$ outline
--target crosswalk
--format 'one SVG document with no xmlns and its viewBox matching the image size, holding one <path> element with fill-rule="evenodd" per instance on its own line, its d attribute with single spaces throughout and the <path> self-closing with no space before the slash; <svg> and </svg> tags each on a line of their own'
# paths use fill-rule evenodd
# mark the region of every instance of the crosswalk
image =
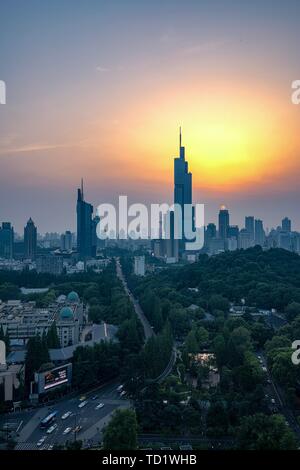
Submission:
<svg viewBox="0 0 300 470">
<path fill-rule="evenodd" d="M 37 447 L 36 443 L 28 442 L 21 442 L 20 444 L 19 442 L 15 448 L 15 450 L 36 450 L 37 448 Z"/>
</svg>

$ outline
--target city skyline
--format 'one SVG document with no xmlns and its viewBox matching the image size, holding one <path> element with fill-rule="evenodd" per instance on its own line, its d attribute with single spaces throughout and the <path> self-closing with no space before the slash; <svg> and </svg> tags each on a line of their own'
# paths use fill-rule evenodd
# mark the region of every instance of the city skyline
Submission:
<svg viewBox="0 0 300 470">
<path fill-rule="evenodd" d="M 278 1 L 253 2 L 241 5 L 238 1 L 217 0 L 210 2 L 188 1 L 184 3 L 175 0 L 158 3 L 90 1 L 88 5 L 54 1 L 50 4 L 33 1 L 8 3 L 1 6 L 1 14 L 5 19 L 0 34 L 1 76 L 7 86 L 7 104 L 1 107 L 0 153 L 1 173 L 0 177 L 1 221 L 11 220 L 17 232 L 21 232 L 30 215 L 43 233 L 54 228 L 60 231 L 75 230 L 73 189 L 82 176 L 88 188 L 88 198 L 95 206 L 104 202 L 114 202 L 119 194 L 127 194 L 131 202 L 172 202 L 172 157 L 177 149 L 175 136 L 179 125 L 184 127 L 184 138 L 194 179 L 194 202 L 205 203 L 208 215 L 206 222 L 216 221 L 219 205 L 226 204 L 235 218 L 233 222 L 241 225 L 246 213 L 265 220 L 266 227 L 276 226 L 287 214 L 294 222 L 295 229 L 300 230 L 298 214 L 300 164 L 299 107 L 291 104 L 291 82 L 298 78 L 298 32 L 299 2 L 291 0 L 287 6 Z"/>
</svg>

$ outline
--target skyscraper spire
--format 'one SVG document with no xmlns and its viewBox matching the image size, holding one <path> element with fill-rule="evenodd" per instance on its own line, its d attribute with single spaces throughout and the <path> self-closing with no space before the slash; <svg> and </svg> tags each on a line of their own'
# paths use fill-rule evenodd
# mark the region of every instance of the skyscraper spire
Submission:
<svg viewBox="0 0 300 470">
<path fill-rule="evenodd" d="M 179 132 L 179 145 L 180 143 L 179 147 L 181 150 L 182 144 L 182 136 L 181 127 L 180 125 Z"/>
<path fill-rule="evenodd" d="M 84 200 L 83 185 L 83 178 L 81 178 L 81 196 L 82 202 Z"/>
</svg>

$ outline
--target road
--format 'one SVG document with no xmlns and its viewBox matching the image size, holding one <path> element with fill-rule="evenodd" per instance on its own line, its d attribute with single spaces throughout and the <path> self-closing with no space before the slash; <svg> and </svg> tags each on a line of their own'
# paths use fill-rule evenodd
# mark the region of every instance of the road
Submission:
<svg viewBox="0 0 300 470">
<path fill-rule="evenodd" d="M 271 411 L 275 412 L 278 410 L 285 418 L 287 424 L 297 436 L 300 441 L 300 427 L 294 415 L 288 406 L 284 402 L 281 395 L 280 389 L 274 381 L 268 366 L 266 357 L 263 351 L 257 352 L 257 356 L 263 369 L 267 376 L 267 384 L 264 388 L 266 396 L 268 400 Z"/>
<path fill-rule="evenodd" d="M 85 446 L 96 444 L 102 439 L 102 429 L 108 422 L 114 410 L 118 408 L 126 408 L 130 406 L 130 401 L 121 399 L 117 390 L 118 383 L 113 383 L 95 391 L 85 394 L 87 403 L 82 409 L 77 406 L 82 402 L 79 400 L 80 395 L 59 402 L 49 408 L 47 406 L 26 412 L 14 413 L 1 417 L 0 429 L 7 423 L 14 423 L 15 429 L 19 427 L 18 435 L 13 436 L 17 443 L 16 450 L 32 450 L 36 449 L 47 450 L 49 446 L 57 444 L 62 445 L 67 441 L 82 440 Z M 58 426 L 51 434 L 47 434 L 45 430 L 40 428 L 40 422 L 52 409 L 58 412 L 55 422 Z M 44 436 L 46 436 L 44 444 L 39 448 L 36 443 Z M 75 436 L 73 430 L 77 425 L 81 426 L 80 432 Z M 62 421 L 62 415 L 69 411 L 71 412 L 71 416 Z M 71 432 L 67 434 L 63 434 L 64 430 L 69 427 L 73 428 Z M 100 402 L 105 405 L 100 409 L 95 409 Z"/>
<path fill-rule="evenodd" d="M 117 276 L 121 281 L 123 285 L 124 289 L 126 293 L 129 297 L 134 307 L 135 311 L 143 326 L 146 340 L 148 339 L 155 334 L 149 322 L 143 312 L 140 306 L 138 301 L 137 301 L 129 289 L 121 267 L 119 258 L 117 258 L 116 261 Z"/>
</svg>

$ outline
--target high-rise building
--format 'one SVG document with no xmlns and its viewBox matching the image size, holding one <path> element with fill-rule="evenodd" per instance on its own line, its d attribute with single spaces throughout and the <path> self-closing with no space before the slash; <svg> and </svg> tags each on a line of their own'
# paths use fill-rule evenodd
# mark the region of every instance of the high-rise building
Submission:
<svg viewBox="0 0 300 470">
<path fill-rule="evenodd" d="M 184 205 L 187 204 L 192 205 L 192 173 L 188 171 L 188 163 L 185 158 L 185 147 L 182 146 L 182 138 L 181 129 L 180 127 L 179 144 L 179 157 L 174 158 L 174 204 L 178 204 L 181 208 L 182 216 L 180 221 L 178 221 L 182 229 L 182 239 L 180 244 L 179 242 L 180 251 L 183 251 L 185 242 L 184 237 L 184 219 L 186 215 L 184 209 Z M 192 223 L 192 220 L 189 222 Z"/>
<path fill-rule="evenodd" d="M 265 240 L 265 233 L 262 220 L 256 219 L 255 222 L 255 244 L 257 245 L 264 246 Z"/>
<path fill-rule="evenodd" d="M 0 230 L 0 258 L 12 259 L 13 257 L 14 237 L 14 230 L 10 222 L 3 222 L 1 227 Z"/>
<path fill-rule="evenodd" d="M 244 229 L 242 229 L 241 231 L 240 229 L 238 244 L 239 249 L 247 249 L 253 246 L 253 241 L 251 235 L 251 234 L 248 230 Z"/>
<path fill-rule="evenodd" d="M 228 238 L 236 238 L 234 239 L 238 240 L 239 232 L 239 227 L 236 225 L 230 225 L 228 228 Z"/>
<path fill-rule="evenodd" d="M 61 235 L 60 242 L 60 247 L 62 251 L 71 251 L 72 249 L 72 235 L 71 231 L 66 231 L 65 233 Z"/>
<path fill-rule="evenodd" d="M 246 216 L 245 219 L 245 228 L 250 235 L 251 240 L 254 242 L 255 234 L 255 221 L 253 216 Z"/>
<path fill-rule="evenodd" d="M 31 260 L 35 259 L 37 250 L 37 229 L 32 219 L 30 218 L 27 223 L 24 229 L 24 254 L 26 259 L 31 259 Z"/>
<path fill-rule="evenodd" d="M 282 221 L 282 230 L 286 232 L 291 232 L 292 226 L 291 220 L 287 217 L 285 217 Z"/>
<path fill-rule="evenodd" d="M 134 274 L 138 276 L 145 276 L 145 256 L 135 256 L 134 259 Z"/>
<path fill-rule="evenodd" d="M 229 211 L 227 209 L 224 205 L 222 205 L 219 212 L 219 238 L 223 239 L 224 241 L 228 236 L 228 232 L 230 219 L 229 215 Z"/>
<path fill-rule="evenodd" d="M 78 189 L 77 206 L 77 248 L 78 254 L 80 259 L 84 259 L 92 256 L 92 238 L 93 224 L 92 222 L 93 206 L 84 200 L 83 181 L 81 183 L 81 189 Z"/>
</svg>

